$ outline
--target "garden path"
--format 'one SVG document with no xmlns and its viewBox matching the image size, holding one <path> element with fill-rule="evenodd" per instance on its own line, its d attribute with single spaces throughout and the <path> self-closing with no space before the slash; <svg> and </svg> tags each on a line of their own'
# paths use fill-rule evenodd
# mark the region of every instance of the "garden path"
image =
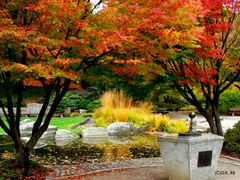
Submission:
<svg viewBox="0 0 240 180">
<path fill-rule="evenodd" d="M 54 179 L 66 179 L 97 180 L 130 180 L 128 179 L 135 180 L 167 180 L 168 178 L 165 167 L 164 168 L 163 160 L 161 157 L 151 158 L 135 159 L 126 161 L 118 162 L 111 162 L 90 164 L 86 164 L 78 167 L 74 166 L 46 166 L 56 171 L 51 175 L 46 178 L 47 180 Z M 218 162 L 218 166 L 215 172 L 214 180 L 240 180 L 240 160 L 235 158 L 231 158 L 223 156 L 222 155 Z"/>
</svg>

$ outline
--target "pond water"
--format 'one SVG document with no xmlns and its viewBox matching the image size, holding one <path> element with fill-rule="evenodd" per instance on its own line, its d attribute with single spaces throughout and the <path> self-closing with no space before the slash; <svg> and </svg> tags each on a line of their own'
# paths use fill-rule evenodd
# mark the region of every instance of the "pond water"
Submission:
<svg viewBox="0 0 240 180">
<path fill-rule="evenodd" d="M 83 138 L 78 138 L 67 144 L 63 146 L 52 145 L 48 145 L 44 147 L 40 148 L 34 150 L 34 154 L 40 156 L 49 157 L 53 156 L 58 159 L 66 159 L 66 157 L 74 160 L 81 158 L 90 159 L 97 159 L 100 161 L 108 162 L 109 161 L 117 161 L 128 160 L 134 158 L 139 158 L 156 157 L 160 155 L 158 142 L 157 141 L 157 135 L 141 134 L 142 135 L 128 137 L 110 138 L 100 139 L 103 141 L 97 140 L 96 141 L 96 137 L 91 140 L 81 139 Z"/>
</svg>

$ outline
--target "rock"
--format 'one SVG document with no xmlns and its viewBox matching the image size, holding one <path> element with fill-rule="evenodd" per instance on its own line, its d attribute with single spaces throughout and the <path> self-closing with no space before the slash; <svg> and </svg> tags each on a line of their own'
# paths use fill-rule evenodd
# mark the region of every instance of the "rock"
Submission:
<svg viewBox="0 0 240 180">
<path fill-rule="evenodd" d="M 85 118 L 87 119 L 82 122 L 76 125 L 72 126 L 72 128 L 76 129 L 81 127 L 82 126 L 87 126 L 92 127 L 96 126 L 95 120 L 94 122 L 89 116 L 88 118 Z"/>
<path fill-rule="evenodd" d="M 23 120 L 20 124 L 20 132 L 22 137 L 31 137 L 33 127 L 34 123 L 33 121 L 29 119 L 27 119 Z"/>
<path fill-rule="evenodd" d="M 136 133 L 139 133 L 143 132 L 147 130 L 149 126 L 145 125 L 146 126 L 143 126 L 136 128 Z"/>
<path fill-rule="evenodd" d="M 60 138 L 64 139 L 67 139 L 78 138 L 78 135 L 75 134 L 70 131 L 66 130 L 57 130 L 56 133 L 55 138 L 58 139 L 62 139 Z"/>
<path fill-rule="evenodd" d="M 87 110 L 85 109 L 79 109 L 80 114 L 88 113 L 87 112 Z"/>
<path fill-rule="evenodd" d="M 100 127 L 91 127 L 87 128 L 83 130 L 82 131 L 81 133 L 82 137 L 89 137 L 104 136 L 108 136 L 108 133 L 106 128 Z"/>
<path fill-rule="evenodd" d="M 10 136 L 9 136 L 5 134 L 0 134 L 0 143 L 2 141 L 6 141 L 11 140 Z"/>
<path fill-rule="evenodd" d="M 135 132 L 133 132 L 133 127 L 135 127 L 130 124 L 125 122 L 116 122 L 111 124 L 107 127 L 107 129 L 108 135 L 113 136 L 126 136 L 131 135 Z"/>
<path fill-rule="evenodd" d="M 40 139 L 54 139 L 56 134 L 57 126 L 55 130 L 52 130 L 48 131 L 50 130 L 45 131 L 43 135 L 42 135 Z"/>
<path fill-rule="evenodd" d="M 20 129 L 21 137 L 31 137 L 33 127 L 34 123 L 33 121 L 29 119 L 27 119 L 23 120 L 20 124 Z M 55 138 L 56 130 L 57 132 L 57 127 L 55 126 L 49 126 L 47 130 L 48 131 L 45 131 L 41 138 L 41 139 L 46 138 Z"/>
<path fill-rule="evenodd" d="M 38 115 L 41 109 L 43 104 L 37 103 L 28 103 L 27 106 L 27 110 L 29 115 Z M 46 113 L 48 113 L 50 108 L 51 107 L 48 107 Z"/>
<path fill-rule="evenodd" d="M 37 142 L 37 143 L 34 147 L 33 149 L 36 149 L 44 147 L 48 145 L 48 144 L 41 141 Z M 21 141 L 23 142 L 24 146 L 30 139 L 29 137 L 21 137 Z"/>
<path fill-rule="evenodd" d="M 21 121 L 20 126 L 20 130 L 22 128 L 26 128 L 24 127 L 25 125 L 28 126 L 32 123 L 33 125 L 34 122 L 30 119 L 23 119 L 25 120 Z"/>
<path fill-rule="evenodd" d="M 70 107 L 66 107 L 68 108 L 64 109 L 64 111 L 63 115 L 68 117 L 69 115 L 70 117 L 71 112 L 71 108 Z"/>
<path fill-rule="evenodd" d="M 21 140 L 23 144 L 25 144 L 31 139 L 28 137 L 21 137 Z"/>
<path fill-rule="evenodd" d="M 44 147 L 50 144 L 46 144 L 44 143 L 38 142 L 34 147 L 33 149 L 39 149 Z"/>
</svg>

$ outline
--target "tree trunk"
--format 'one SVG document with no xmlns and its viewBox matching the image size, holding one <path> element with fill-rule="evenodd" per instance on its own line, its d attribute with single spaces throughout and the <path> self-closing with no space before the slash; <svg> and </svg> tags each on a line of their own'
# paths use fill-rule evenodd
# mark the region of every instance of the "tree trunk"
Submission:
<svg viewBox="0 0 240 180">
<path fill-rule="evenodd" d="M 202 115 L 206 118 L 206 119 L 210 127 L 211 134 L 212 133 L 218 135 L 223 136 L 223 132 L 220 118 L 220 115 L 218 111 L 216 106 L 214 105 L 212 105 L 210 111 L 206 112 L 207 113 Z"/>
<path fill-rule="evenodd" d="M 218 135 L 223 136 L 223 132 L 221 122 L 220 115 L 218 111 L 218 107 L 217 109 L 216 105 L 213 105 L 213 109 L 212 107 L 213 111 L 213 118 L 216 126 L 217 132 Z"/>
<path fill-rule="evenodd" d="M 210 130 L 212 134 L 218 134 L 217 128 L 215 122 L 212 117 L 213 116 L 209 114 L 206 116 L 204 116 L 206 119 L 210 127 Z"/>
<path fill-rule="evenodd" d="M 30 156 L 29 149 L 22 145 L 20 148 L 15 148 L 16 153 L 15 158 L 17 166 L 24 168 L 24 172 L 23 174 L 24 176 L 28 176 L 29 175 L 30 163 L 29 154 Z"/>
</svg>

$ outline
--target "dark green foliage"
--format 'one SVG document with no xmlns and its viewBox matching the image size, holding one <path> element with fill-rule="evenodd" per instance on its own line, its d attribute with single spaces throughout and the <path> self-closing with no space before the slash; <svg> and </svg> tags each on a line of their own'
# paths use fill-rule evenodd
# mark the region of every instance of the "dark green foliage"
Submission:
<svg viewBox="0 0 240 180">
<path fill-rule="evenodd" d="M 125 76 L 120 76 L 110 71 L 111 67 L 106 65 L 107 66 L 103 66 L 93 69 L 88 72 L 88 76 L 83 80 L 86 84 L 96 86 L 101 92 L 118 89 L 119 90 L 123 90 L 126 94 L 126 95 L 131 97 L 136 100 L 142 100 L 140 101 L 146 100 L 147 96 L 155 85 L 156 82 L 150 81 L 149 82 L 145 80 L 143 75 L 139 74 L 133 77 Z"/>
<path fill-rule="evenodd" d="M 240 155 L 240 121 L 237 123 L 236 123 L 232 129 L 228 129 L 224 136 L 225 140 L 225 148 L 224 146 L 225 150 L 226 150 L 230 153 L 235 153 Z"/>
<path fill-rule="evenodd" d="M 155 112 L 168 111 L 177 111 L 184 107 L 188 105 L 188 103 L 186 101 L 179 97 L 172 95 L 174 96 L 170 96 L 166 95 L 167 96 L 163 96 L 163 98 L 159 98 L 157 102 L 156 99 L 153 104 L 154 104 L 154 110 Z"/>
<path fill-rule="evenodd" d="M 97 102 L 94 101 L 98 98 L 100 93 L 96 90 L 93 89 L 95 88 L 88 88 L 88 90 L 78 91 L 77 90 L 69 91 L 66 94 L 63 98 L 61 102 L 58 107 L 57 111 L 59 112 L 63 112 L 66 108 L 70 107 L 73 112 L 73 110 L 82 109 L 87 109 L 88 111 L 92 111 L 95 107 L 99 107 L 98 106 Z"/>
<path fill-rule="evenodd" d="M 220 96 L 219 105 L 219 109 L 220 113 L 227 113 L 229 110 L 229 108 L 238 107 L 240 107 L 240 91 L 236 92 L 232 92 L 224 93 Z"/>
<path fill-rule="evenodd" d="M 96 101 L 92 101 L 88 104 L 87 104 L 86 108 L 88 112 L 91 112 L 95 109 L 101 106 L 101 101 L 99 100 L 94 100 Z"/>
</svg>

